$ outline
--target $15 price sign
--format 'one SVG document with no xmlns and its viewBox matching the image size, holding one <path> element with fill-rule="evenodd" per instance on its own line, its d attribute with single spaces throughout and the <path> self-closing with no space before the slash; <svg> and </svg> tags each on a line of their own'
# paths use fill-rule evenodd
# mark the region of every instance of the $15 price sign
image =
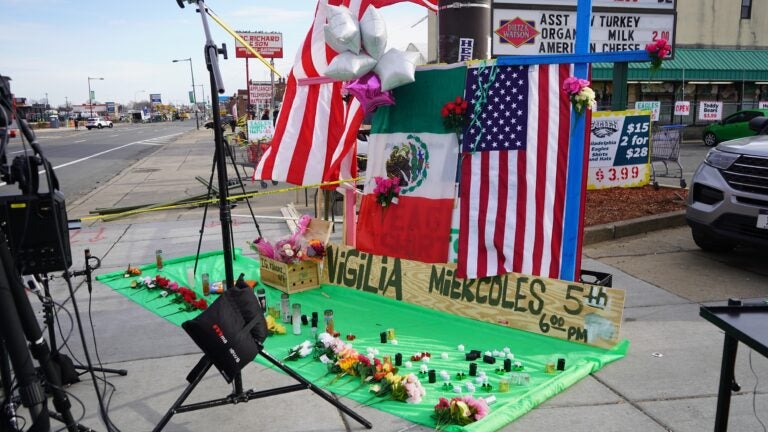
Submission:
<svg viewBox="0 0 768 432">
<path fill-rule="evenodd" d="M 590 157 L 589 162 L 588 189 L 598 189 L 614 187 L 635 187 L 649 184 L 650 158 L 651 116 L 647 111 L 630 110 L 618 112 L 602 112 L 594 113 L 591 128 Z"/>
</svg>

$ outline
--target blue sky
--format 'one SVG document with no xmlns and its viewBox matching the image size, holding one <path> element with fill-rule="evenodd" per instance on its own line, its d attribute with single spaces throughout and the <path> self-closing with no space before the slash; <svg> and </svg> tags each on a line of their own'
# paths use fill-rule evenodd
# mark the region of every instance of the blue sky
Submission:
<svg viewBox="0 0 768 432">
<path fill-rule="evenodd" d="M 88 77 L 103 77 L 104 81 L 90 81 L 99 102 L 112 101 L 126 104 L 135 99 L 146 100 L 150 93 L 161 93 L 164 103 L 186 103 L 191 86 L 189 62 L 172 63 L 173 59 L 192 58 L 196 85 L 204 84 L 206 95 L 210 101 L 209 80 L 203 55 L 204 35 L 200 18 L 191 5 L 181 10 L 174 0 L 0 0 L 2 23 L 0 30 L 0 74 L 12 77 L 12 90 L 16 96 L 44 102 L 47 92 L 50 105 L 64 105 L 66 100 L 77 105 L 88 101 Z M 311 24 L 317 0 L 210 0 L 205 4 L 231 28 L 243 31 L 278 31 L 283 33 L 285 58 L 275 60 L 277 71 L 287 76 L 299 46 Z M 388 26 L 390 46 L 403 49 L 409 42 L 426 43 L 427 21 L 410 28 L 426 15 L 426 9 L 405 2 L 382 9 Z M 234 57 L 234 39 L 210 19 L 213 40 L 219 45 L 226 42 L 229 58 L 220 62 L 226 93 L 231 94 L 246 84 L 245 60 Z M 251 80 L 269 80 L 269 70 L 253 59 L 249 61 Z"/>
</svg>

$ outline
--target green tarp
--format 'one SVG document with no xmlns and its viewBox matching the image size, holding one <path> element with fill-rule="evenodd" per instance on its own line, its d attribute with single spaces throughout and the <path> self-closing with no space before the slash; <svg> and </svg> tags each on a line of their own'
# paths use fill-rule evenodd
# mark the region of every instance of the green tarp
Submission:
<svg viewBox="0 0 768 432">
<path fill-rule="evenodd" d="M 438 371 L 438 383 L 428 384 L 426 375 L 420 378 L 428 394 L 419 405 L 373 398 L 366 385 L 361 386 L 358 377 L 345 377 L 335 380 L 324 365 L 310 357 L 286 364 L 320 387 L 416 423 L 435 427 L 431 415 L 439 397 L 451 398 L 458 395 L 443 386 L 439 371 L 448 371 L 452 384 L 461 384 L 466 396 L 466 384 L 471 379 L 456 380 L 456 372 L 468 372 L 468 363 L 457 347 L 464 344 L 465 350 L 500 351 L 508 347 L 530 376 L 530 386 L 512 386 L 509 393 L 498 393 L 498 380 L 503 377 L 495 371 L 502 366 L 501 358 L 494 365 L 478 360 L 478 370 L 486 372 L 493 387 L 492 393 L 485 393 L 478 384 L 475 397 L 493 395 L 497 398 L 487 418 L 464 427 L 454 427 L 447 430 L 486 431 L 497 430 L 605 365 L 626 355 L 629 343 L 625 340 L 610 351 L 481 322 L 349 289 L 326 285 L 318 289 L 291 295 L 290 302 L 301 304 L 302 315 L 318 312 L 322 322 L 323 310 L 333 309 L 336 330 L 344 337 L 350 333 L 357 337 L 352 343 L 359 352 L 365 353 L 368 347 L 379 349 L 379 357 L 401 353 L 405 362 L 415 353 L 427 351 L 432 355 L 429 368 Z M 197 312 L 174 313 L 178 308 L 154 291 L 131 289 L 130 283 L 134 278 L 124 278 L 122 272 L 100 275 L 97 279 L 138 304 L 178 325 L 194 317 Z M 292 335 L 290 324 L 285 324 L 287 335 L 271 335 L 265 343 L 265 350 L 277 358 L 284 358 L 290 348 L 312 337 L 308 326 L 302 326 L 302 335 Z M 160 274 L 186 286 L 188 270 L 194 266 L 194 255 L 166 261 Z M 197 274 L 209 273 L 212 281 L 224 279 L 224 266 L 221 252 L 202 254 Z M 247 279 L 259 279 L 259 261 L 241 255 L 237 250 L 233 274 L 245 273 Z M 558 358 L 566 359 L 566 370 L 555 374 L 545 374 L 545 362 Z M 279 306 L 281 291 L 266 287 L 268 305 Z M 380 333 L 392 328 L 396 334 L 397 344 L 380 342 Z M 420 362 L 414 362 L 411 368 L 400 367 L 400 374 L 419 373 Z M 141 266 L 143 277 L 159 274 L 154 265 Z M 200 295 L 201 291 L 199 278 L 194 290 Z M 257 357 L 255 361 L 267 366 L 271 364 Z M 181 330 L 178 337 L 188 337 Z M 217 295 L 212 295 L 208 299 L 211 303 Z"/>
</svg>

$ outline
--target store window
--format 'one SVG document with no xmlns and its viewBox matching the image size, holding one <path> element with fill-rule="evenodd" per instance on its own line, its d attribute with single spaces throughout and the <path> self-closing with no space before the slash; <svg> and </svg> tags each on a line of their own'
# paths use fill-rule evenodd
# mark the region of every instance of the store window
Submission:
<svg viewBox="0 0 768 432">
<path fill-rule="evenodd" d="M 741 19 L 749 19 L 751 18 L 751 14 L 752 0 L 742 0 L 741 3 Z"/>
</svg>

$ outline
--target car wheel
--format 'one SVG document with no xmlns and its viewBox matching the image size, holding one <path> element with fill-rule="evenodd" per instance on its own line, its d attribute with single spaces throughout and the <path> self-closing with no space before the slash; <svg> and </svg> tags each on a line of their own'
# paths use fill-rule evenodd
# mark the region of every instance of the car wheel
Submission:
<svg viewBox="0 0 768 432">
<path fill-rule="evenodd" d="M 703 139 L 706 146 L 713 146 L 717 144 L 717 139 L 715 134 L 710 132 L 709 132 L 705 134 Z"/>
<path fill-rule="evenodd" d="M 692 228 L 692 236 L 694 241 L 698 247 L 707 252 L 717 252 L 722 253 L 731 251 L 737 246 L 737 242 L 723 238 L 704 229 L 698 228 Z"/>
<path fill-rule="evenodd" d="M 113 124 L 110 123 L 108 126 L 109 128 L 113 128 Z"/>
<path fill-rule="evenodd" d="M 87 127 L 87 130 L 91 130 L 93 128 L 91 127 Z"/>
<path fill-rule="evenodd" d="M 98 127 L 98 129 L 102 129 L 104 127 L 100 124 L 96 127 Z"/>
</svg>

